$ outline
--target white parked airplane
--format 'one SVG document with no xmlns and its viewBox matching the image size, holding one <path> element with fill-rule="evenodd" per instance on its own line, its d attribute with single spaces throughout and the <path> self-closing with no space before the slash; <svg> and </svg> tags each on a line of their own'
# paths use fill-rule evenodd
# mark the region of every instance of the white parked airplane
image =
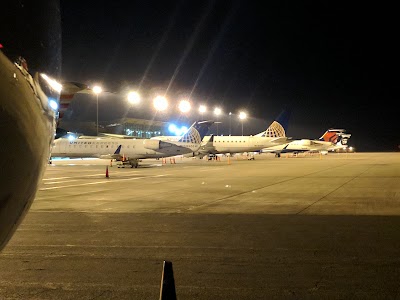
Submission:
<svg viewBox="0 0 400 300">
<path fill-rule="evenodd" d="M 283 153 L 315 152 L 319 152 L 325 155 L 328 151 L 332 151 L 338 149 L 343 149 L 347 147 L 347 141 L 352 136 L 343 129 L 328 129 L 319 139 L 315 140 L 305 139 L 295 140 L 288 143 L 277 146 L 270 147 L 262 149 L 262 153 L 275 153 L 275 156 L 278 157 Z"/>
<path fill-rule="evenodd" d="M 193 153 L 199 149 L 202 139 L 207 133 L 213 122 L 209 121 L 201 121 L 199 122 L 194 122 L 187 132 L 176 141 L 165 141 L 154 139 L 131 139 L 111 137 L 107 138 L 88 137 L 71 140 L 65 138 L 61 138 L 54 141 L 51 157 L 94 157 L 106 159 L 115 159 L 136 168 L 140 159 L 153 158 L 162 158 Z"/>
<path fill-rule="evenodd" d="M 290 110 L 284 109 L 276 119 L 271 124 L 266 130 L 253 136 L 209 136 L 204 138 L 202 145 L 198 151 L 198 156 L 203 157 L 206 155 L 212 156 L 218 154 L 228 154 L 259 151 L 264 148 L 283 144 L 287 142 L 286 132 L 290 115 Z"/>
</svg>

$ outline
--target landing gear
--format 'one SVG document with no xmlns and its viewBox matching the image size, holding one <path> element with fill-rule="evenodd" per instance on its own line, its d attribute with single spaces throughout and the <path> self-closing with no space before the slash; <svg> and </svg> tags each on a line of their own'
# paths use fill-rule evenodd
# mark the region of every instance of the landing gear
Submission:
<svg viewBox="0 0 400 300">
<path fill-rule="evenodd" d="M 126 168 L 124 167 L 129 165 L 132 168 L 138 168 L 139 164 L 139 160 L 137 159 L 133 159 L 129 160 L 122 161 L 118 164 L 118 168 Z"/>
<path fill-rule="evenodd" d="M 281 156 L 281 154 L 280 153 L 276 153 L 275 156 L 275 157 L 280 158 Z"/>
<path fill-rule="evenodd" d="M 250 154 L 250 156 L 248 153 L 247 158 L 247 160 L 255 160 L 254 154 Z"/>
</svg>

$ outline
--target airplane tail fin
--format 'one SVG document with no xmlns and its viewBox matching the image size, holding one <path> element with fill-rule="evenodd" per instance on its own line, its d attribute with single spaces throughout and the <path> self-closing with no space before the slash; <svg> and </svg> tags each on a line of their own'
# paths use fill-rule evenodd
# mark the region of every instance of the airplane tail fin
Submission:
<svg viewBox="0 0 400 300">
<path fill-rule="evenodd" d="M 342 129 L 329 129 L 318 139 L 321 141 L 331 142 L 333 144 L 338 147 L 347 147 L 347 144 L 348 140 L 351 136 L 351 134 L 347 133 L 346 130 Z"/>
<path fill-rule="evenodd" d="M 81 83 L 73 82 L 64 82 L 62 85 L 62 89 L 60 94 L 59 115 L 57 122 L 59 122 L 62 118 L 63 117 L 65 112 L 68 108 L 71 103 L 73 98 L 76 93 L 84 93 L 82 92 L 90 93 L 91 91 L 87 85 Z"/>
<path fill-rule="evenodd" d="M 206 146 L 206 145 L 211 143 L 212 144 L 214 140 L 214 134 L 211 134 L 209 139 L 208 140 L 206 139 L 202 139 L 202 143 L 201 146 Z"/>
<path fill-rule="evenodd" d="M 60 93 L 59 102 L 58 115 L 56 120 L 58 133 L 56 135 L 56 139 L 64 135 L 65 129 L 58 127 L 66 111 L 70 105 L 72 101 L 75 94 L 79 93 L 92 94 L 94 93 L 92 88 L 85 84 L 76 82 L 62 82 L 62 89 Z"/>
<path fill-rule="evenodd" d="M 256 136 L 269 137 L 286 137 L 286 132 L 288 128 L 289 119 L 291 114 L 291 110 L 289 109 L 283 109 L 279 115 L 271 124 L 266 130 L 256 135 Z"/>
<path fill-rule="evenodd" d="M 337 142 L 342 141 L 342 143 L 347 143 L 348 138 L 350 138 L 351 134 L 346 133 L 346 130 L 344 129 L 329 129 L 318 139 L 321 141 L 326 141 L 334 143 L 339 143 Z"/>
<path fill-rule="evenodd" d="M 210 126 L 215 122 L 211 121 L 195 121 L 185 134 L 180 137 L 179 142 L 192 143 L 196 144 L 200 144 L 205 135 L 208 133 Z"/>
<path fill-rule="evenodd" d="M 339 137 L 336 131 L 334 130 L 329 129 L 318 139 L 321 141 L 329 142 L 333 143 L 337 143 Z"/>
<path fill-rule="evenodd" d="M 119 145 L 115 151 L 111 156 L 112 159 L 121 160 L 121 159 L 124 160 L 124 155 L 121 155 L 121 149 L 122 145 Z"/>
<path fill-rule="evenodd" d="M 113 153 L 116 154 L 120 154 L 121 149 L 122 145 L 119 145 L 115 152 Z"/>
</svg>

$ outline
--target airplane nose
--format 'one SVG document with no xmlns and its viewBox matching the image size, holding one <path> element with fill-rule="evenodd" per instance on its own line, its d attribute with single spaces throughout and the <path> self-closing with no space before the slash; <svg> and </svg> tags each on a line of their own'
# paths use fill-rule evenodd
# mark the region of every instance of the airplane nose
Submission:
<svg viewBox="0 0 400 300">
<path fill-rule="evenodd" d="M 51 143 L 51 131 L 54 125 L 54 120 L 49 117 L 43 110 L 26 79 L 12 63 L 0 52 L 0 168 L 1 172 L 0 183 L 0 250 L 4 247 L 22 220 L 34 200 L 37 188 L 48 162 Z"/>
</svg>

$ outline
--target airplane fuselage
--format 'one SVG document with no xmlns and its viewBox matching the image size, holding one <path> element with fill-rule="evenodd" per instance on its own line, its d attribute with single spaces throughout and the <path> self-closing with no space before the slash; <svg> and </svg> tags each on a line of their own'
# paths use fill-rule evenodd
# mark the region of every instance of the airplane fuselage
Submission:
<svg viewBox="0 0 400 300">
<path fill-rule="evenodd" d="M 32 203 L 48 162 L 55 129 L 55 112 L 49 108 L 47 96 L 43 93 L 37 81 L 33 79 L 29 73 L 12 62 L 0 51 L 0 139 L 3 145 L 0 149 L 2 179 L 0 185 L 0 249 L 2 249 L 22 220 Z"/>
<path fill-rule="evenodd" d="M 325 141 L 315 140 L 303 139 L 301 140 L 296 140 L 289 143 L 284 144 L 277 146 L 269 147 L 261 151 L 266 152 L 275 152 L 279 153 L 298 152 L 303 152 L 312 151 L 316 152 L 321 151 L 328 151 L 332 150 L 347 147 L 344 145 L 337 145 L 333 143 Z"/>
<path fill-rule="evenodd" d="M 193 144 L 185 144 L 178 142 L 174 144 L 152 139 L 130 139 L 108 138 L 97 138 L 81 139 L 81 138 L 70 140 L 62 138 L 55 141 L 52 151 L 52 157 L 89 157 L 106 158 L 111 156 L 121 144 L 120 154 L 131 159 L 160 158 L 189 153 L 198 149 L 199 145 Z"/>
<path fill-rule="evenodd" d="M 223 153 L 234 153 L 251 152 L 258 151 L 264 148 L 279 145 L 287 140 L 285 137 L 280 138 L 272 137 L 248 136 L 214 136 L 212 142 L 206 141 L 211 137 L 206 137 L 203 139 L 203 143 L 199 150 L 200 153 L 216 154 Z"/>
</svg>

